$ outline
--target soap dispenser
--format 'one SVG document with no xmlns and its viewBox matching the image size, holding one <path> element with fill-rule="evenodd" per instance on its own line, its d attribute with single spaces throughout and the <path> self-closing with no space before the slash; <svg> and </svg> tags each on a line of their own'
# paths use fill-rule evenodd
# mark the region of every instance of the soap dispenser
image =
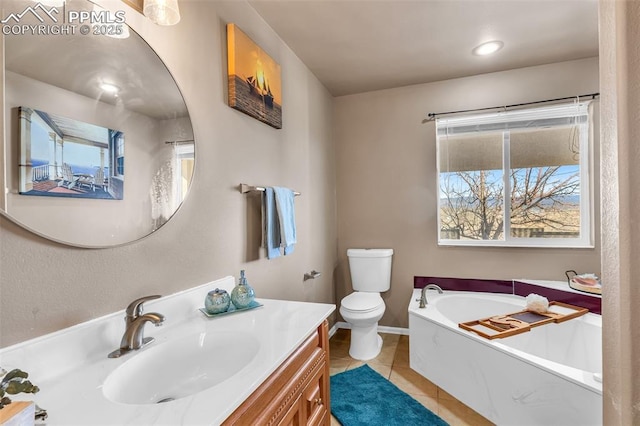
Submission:
<svg viewBox="0 0 640 426">
<path fill-rule="evenodd" d="M 255 295 L 253 288 L 249 285 L 245 276 L 245 271 L 241 269 L 240 273 L 240 277 L 238 283 L 232 291 L 231 296 L 231 301 L 236 308 L 237 309 L 243 309 L 248 307 L 254 301 Z"/>
</svg>

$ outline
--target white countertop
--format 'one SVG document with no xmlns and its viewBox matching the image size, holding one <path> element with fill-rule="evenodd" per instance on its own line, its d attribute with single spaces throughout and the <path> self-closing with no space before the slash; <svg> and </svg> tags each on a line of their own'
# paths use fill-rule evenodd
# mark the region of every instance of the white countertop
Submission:
<svg viewBox="0 0 640 426">
<path fill-rule="evenodd" d="M 262 299 L 257 299 L 264 307 L 215 318 L 207 318 L 199 310 L 207 292 L 217 287 L 230 289 L 235 281 L 232 276 L 193 289 L 145 303 L 145 312 L 157 312 L 166 316 L 165 326 L 157 328 L 146 324 L 145 336 L 153 336 L 157 340 L 146 347 L 117 359 L 107 358 L 107 354 L 118 347 L 124 328 L 122 311 L 85 323 L 0 350 L 0 365 L 7 370 L 19 368 L 30 373 L 29 379 L 41 389 L 36 395 L 18 395 L 13 400 L 24 399 L 33 400 L 50 414 L 45 425 L 218 425 L 227 417 L 335 310 L 335 305 Z M 219 330 L 228 333 L 237 330 L 254 335 L 259 341 L 258 354 L 240 372 L 223 382 L 193 395 L 161 404 L 134 405 L 112 402 L 103 395 L 102 385 L 111 372 L 133 357 L 177 337 L 195 333 L 214 333 Z"/>
</svg>

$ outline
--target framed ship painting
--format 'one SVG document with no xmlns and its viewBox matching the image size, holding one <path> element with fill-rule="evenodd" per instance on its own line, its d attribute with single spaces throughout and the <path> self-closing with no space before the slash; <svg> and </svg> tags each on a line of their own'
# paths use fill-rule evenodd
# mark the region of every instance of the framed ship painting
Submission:
<svg viewBox="0 0 640 426">
<path fill-rule="evenodd" d="M 123 198 L 124 173 L 124 137 L 123 132 L 91 124 L 26 107 L 19 107 L 20 162 L 19 167 L 19 191 L 20 195 L 104 199 L 117 200 Z"/>
<path fill-rule="evenodd" d="M 277 129 L 282 129 L 281 69 L 279 65 L 234 24 L 230 22 L 227 26 L 228 83 L 229 106 L 261 121 Z"/>
</svg>

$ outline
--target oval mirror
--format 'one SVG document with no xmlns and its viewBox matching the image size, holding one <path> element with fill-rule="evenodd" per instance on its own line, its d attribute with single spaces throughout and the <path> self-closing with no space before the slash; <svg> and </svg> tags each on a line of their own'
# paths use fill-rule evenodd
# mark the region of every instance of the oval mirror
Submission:
<svg viewBox="0 0 640 426">
<path fill-rule="evenodd" d="M 68 0 L 64 3 L 3 0 L 4 74 L 4 181 L 5 193 L 1 205 L 4 215 L 20 225 L 42 236 L 66 244 L 83 247 L 109 247 L 135 241 L 155 231 L 172 217 L 185 199 L 193 175 L 195 147 L 191 123 L 184 100 L 171 74 L 150 46 L 124 22 L 124 14 L 109 12 L 86 0 Z"/>
</svg>

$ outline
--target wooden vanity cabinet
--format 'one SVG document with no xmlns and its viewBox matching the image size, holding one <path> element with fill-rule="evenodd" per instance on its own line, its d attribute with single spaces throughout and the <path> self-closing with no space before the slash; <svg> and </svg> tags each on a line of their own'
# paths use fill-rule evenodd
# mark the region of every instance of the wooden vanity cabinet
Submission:
<svg viewBox="0 0 640 426">
<path fill-rule="evenodd" d="M 329 361 L 328 323 L 326 319 L 276 370 L 250 397 L 224 421 L 222 425 L 279 425 L 304 426 L 330 425 Z"/>
</svg>

